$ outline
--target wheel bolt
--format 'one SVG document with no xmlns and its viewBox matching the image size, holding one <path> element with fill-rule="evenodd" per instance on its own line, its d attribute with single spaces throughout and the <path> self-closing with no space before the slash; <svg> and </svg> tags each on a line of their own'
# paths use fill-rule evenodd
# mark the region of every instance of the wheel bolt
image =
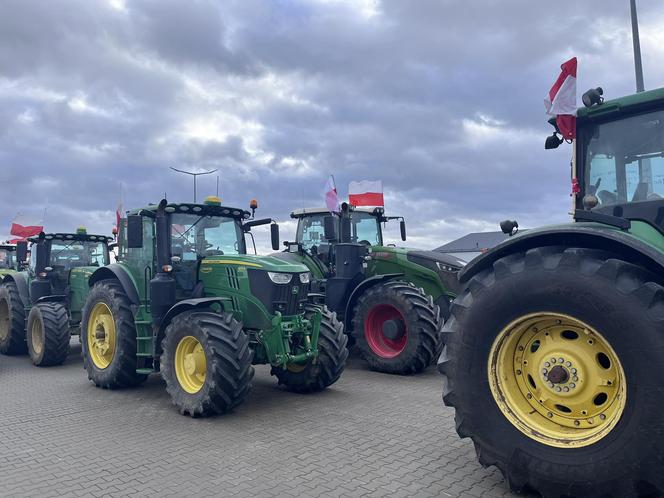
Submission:
<svg viewBox="0 0 664 498">
<path fill-rule="evenodd" d="M 548 385 L 549 387 L 553 387 L 553 382 L 550 382 L 549 380 Z"/>
<path fill-rule="evenodd" d="M 519 346 L 518 349 L 519 351 L 523 351 L 524 349 L 524 347 L 523 346 Z"/>
<path fill-rule="evenodd" d="M 576 386 L 576 384 L 575 383 L 571 383 L 570 386 L 570 388 L 574 389 Z"/>
<path fill-rule="evenodd" d="M 555 388 L 556 392 L 561 392 L 561 388 L 558 386 Z"/>
<path fill-rule="evenodd" d="M 551 365 L 550 362 L 546 362 L 545 361 L 544 366 L 548 368 Z"/>
<path fill-rule="evenodd" d="M 550 360 L 552 361 L 550 362 L 555 364 L 557 360 L 554 358 L 553 358 Z"/>
<path fill-rule="evenodd" d="M 542 374 L 546 375 L 548 372 L 549 371 L 545 368 L 543 369 L 542 370 Z"/>
<path fill-rule="evenodd" d="M 573 379 L 575 382 L 578 381 L 578 377 L 576 376 L 574 376 Z"/>
<path fill-rule="evenodd" d="M 522 371 L 520 370 L 516 370 L 516 374 L 519 375 L 523 374 L 522 373 Z"/>
<path fill-rule="evenodd" d="M 580 424 L 581 423 L 577 420 L 575 420 L 574 423 L 574 425 L 579 426 Z"/>
<path fill-rule="evenodd" d="M 601 420 L 605 420 L 606 419 L 606 415 L 602 414 L 599 415 L 599 416 Z"/>
<path fill-rule="evenodd" d="M 577 369 L 576 368 L 572 368 L 571 371 L 574 375 L 575 374 L 577 373 Z"/>
<path fill-rule="evenodd" d="M 563 357 L 559 358 L 559 361 L 561 364 L 564 363 L 564 359 L 562 358 Z"/>
<path fill-rule="evenodd" d="M 547 415 L 547 417 L 551 418 L 553 417 L 553 413 L 552 412 L 548 412 Z"/>
<path fill-rule="evenodd" d="M 569 367 L 573 366 L 572 365 L 572 364 L 569 360 L 567 363 L 566 361 L 566 366 Z"/>
<path fill-rule="evenodd" d="M 569 389 L 566 385 L 563 389 L 564 392 L 569 392 Z"/>
<path fill-rule="evenodd" d="M 526 395 L 528 399 L 532 399 L 532 395 L 531 393 L 527 393 L 527 395 Z"/>
</svg>

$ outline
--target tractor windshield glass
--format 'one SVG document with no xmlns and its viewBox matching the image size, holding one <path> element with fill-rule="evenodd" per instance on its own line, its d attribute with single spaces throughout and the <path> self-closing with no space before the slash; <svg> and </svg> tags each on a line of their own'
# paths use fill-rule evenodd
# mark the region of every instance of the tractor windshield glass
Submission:
<svg viewBox="0 0 664 498">
<path fill-rule="evenodd" d="M 171 216 L 171 250 L 173 256 L 180 257 L 182 261 L 195 261 L 208 256 L 246 254 L 242 228 L 237 220 L 231 217 L 209 216 L 201 216 L 193 214 L 182 214 L 178 213 Z"/>
<path fill-rule="evenodd" d="M 16 263 L 14 255 L 14 251 L 9 250 L 0 248 L 0 268 L 11 268 L 15 267 L 15 263 Z"/>
<path fill-rule="evenodd" d="M 85 266 L 103 266 L 108 264 L 108 253 L 107 246 L 104 242 L 90 241 L 75 241 L 53 240 L 46 246 L 49 253 L 48 263 L 55 271 L 60 270 L 69 270 L 73 268 Z"/>
<path fill-rule="evenodd" d="M 586 133 L 589 137 L 586 147 L 585 160 L 586 194 L 595 194 L 599 201 L 598 207 L 616 204 L 660 199 L 664 199 L 664 110 L 629 117 L 619 120 L 596 125 Z"/>
<path fill-rule="evenodd" d="M 351 217 L 352 232 L 351 232 L 352 242 L 364 243 L 370 245 L 382 245 L 382 234 L 379 219 L 372 214 L 358 211 L 353 211 Z"/>
<path fill-rule="evenodd" d="M 310 252 L 314 246 L 316 250 L 321 249 L 321 245 L 325 246 L 329 245 L 324 236 L 324 218 L 332 215 L 329 213 L 320 213 L 306 216 L 299 218 L 297 229 L 296 240 L 305 250 Z M 338 226 L 335 225 L 335 233 L 338 233 Z"/>
</svg>

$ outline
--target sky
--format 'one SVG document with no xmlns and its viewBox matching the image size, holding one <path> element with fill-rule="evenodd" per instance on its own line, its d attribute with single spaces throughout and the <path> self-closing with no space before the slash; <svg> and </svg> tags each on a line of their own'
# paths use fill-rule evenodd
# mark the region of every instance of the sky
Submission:
<svg viewBox="0 0 664 498">
<path fill-rule="evenodd" d="M 288 215 L 295 208 L 323 205 L 323 185 L 333 173 L 340 194 L 346 197 L 349 180 L 383 180 L 387 214 L 406 217 L 409 246 L 431 249 L 474 231 L 498 230 L 498 222 L 509 217 L 525 228 L 568 221 L 570 206 L 570 145 L 546 152 L 543 143 L 550 131 L 542 100 L 559 72 L 559 65 L 573 55 L 579 59 L 578 93 L 601 85 L 608 99 L 635 91 L 628 0 L 534 2 L 530 0 L 305 0 L 239 1 L 181 0 L 4 0 L 0 24 L 0 240 L 5 238 L 15 215 L 44 220 L 46 231 L 71 231 L 82 224 L 91 232 L 109 234 L 115 222 L 115 208 L 123 198 L 125 210 L 157 202 L 166 194 L 170 202 L 193 200 L 192 178 L 170 171 L 170 166 L 193 171 L 219 170 L 198 180 L 198 199 L 216 192 L 217 174 L 223 204 L 247 208 L 251 198 L 259 199 L 258 216 L 280 220 L 282 239 L 292 240 L 295 225 Z M 660 0 L 638 0 L 646 89 L 664 86 L 664 6 Z M 258 229 L 259 251 L 269 251 L 269 236 Z M 388 242 L 398 241 L 398 223 L 387 227 Z"/>
</svg>

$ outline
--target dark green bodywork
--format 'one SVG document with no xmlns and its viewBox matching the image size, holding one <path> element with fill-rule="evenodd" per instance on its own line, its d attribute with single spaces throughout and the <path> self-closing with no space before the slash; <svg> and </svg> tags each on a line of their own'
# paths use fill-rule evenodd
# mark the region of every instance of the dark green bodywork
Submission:
<svg viewBox="0 0 664 498">
<path fill-rule="evenodd" d="M 268 272 L 287 273 L 297 279 L 301 273 L 309 273 L 306 266 L 287 262 L 270 256 L 247 255 L 244 240 L 238 241 L 239 254 L 199 257 L 195 280 L 202 285 L 202 292 L 193 298 L 178 282 L 176 289 L 176 301 L 162 322 L 157 323 L 153 315 L 150 282 L 159 271 L 157 260 L 157 229 L 153 217 L 158 207 L 154 205 L 130 211 L 128 217 L 142 215 L 144 247 L 129 248 L 127 238 L 127 219 L 122 220 L 119 236 L 119 254 L 117 263 L 98 269 L 85 281 L 88 287 L 103 279 L 118 279 L 132 301 L 137 338 L 138 373 L 158 372 L 162 338 L 171 319 L 179 313 L 196 308 L 210 308 L 232 313 L 235 319 L 241 322 L 254 352 L 253 363 L 284 367 L 290 364 L 303 364 L 318 354 L 318 336 L 322 315 L 319 310 L 305 318 L 304 307 L 300 306 L 296 313 L 286 314 L 268 309 L 265 302 L 261 301 L 251 283 L 251 272 L 264 274 Z M 194 212 L 215 218 L 233 218 L 241 227 L 249 218 L 249 213 L 235 207 L 188 204 L 167 204 L 168 214 Z M 294 286 L 289 292 L 301 295 L 302 304 L 307 298 L 309 285 Z M 173 276 L 178 272 L 178 265 L 173 262 Z"/>
</svg>

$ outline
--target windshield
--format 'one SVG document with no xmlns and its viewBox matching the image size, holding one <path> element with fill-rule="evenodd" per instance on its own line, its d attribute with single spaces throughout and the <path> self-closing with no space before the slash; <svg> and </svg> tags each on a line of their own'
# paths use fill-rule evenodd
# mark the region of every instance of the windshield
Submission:
<svg viewBox="0 0 664 498">
<path fill-rule="evenodd" d="M 179 257 L 184 261 L 192 261 L 215 255 L 234 255 L 246 253 L 243 232 L 239 222 L 233 218 L 216 216 L 200 216 L 193 214 L 178 214 L 171 215 L 171 246 L 172 256 Z"/>
<path fill-rule="evenodd" d="M 382 234 L 379 219 L 375 216 L 369 213 L 354 211 L 351 215 L 351 232 L 352 242 L 358 242 L 370 245 L 382 245 Z"/>
<path fill-rule="evenodd" d="M 46 247 L 49 252 L 48 262 L 50 266 L 55 270 L 67 270 L 78 267 L 85 266 L 103 266 L 108 263 L 108 253 L 106 243 L 94 241 L 69 241 L 51 240 Z"/>
<path fill-rule="evenodd" d="M 589 135 L 585 155 L 586 194 L 595 194 L 600 202 L 597 207 L 664 198 L 664 110 L 629 117 L 621 120 L 595 125 L 585 133 Z"/>
<path fill-rule="evenodd" d="M 6 249 L 0 249 L 0 268 L 14 268 L 16 263 L 14 251 Z"/>
<path fill-rule="evenodd" d="M 320 213 L 299 218 L 296 236 L 296 240 L 305 250 L 310 251 L 314 246 L 318 249 L 321 245 L 329 245 L 324 236 L 324 219 L 329 216 L 333 216 L 329 213 Z M 338 234 L 338 226 L 335 224 L 335 234 Z"/>
</svg>

